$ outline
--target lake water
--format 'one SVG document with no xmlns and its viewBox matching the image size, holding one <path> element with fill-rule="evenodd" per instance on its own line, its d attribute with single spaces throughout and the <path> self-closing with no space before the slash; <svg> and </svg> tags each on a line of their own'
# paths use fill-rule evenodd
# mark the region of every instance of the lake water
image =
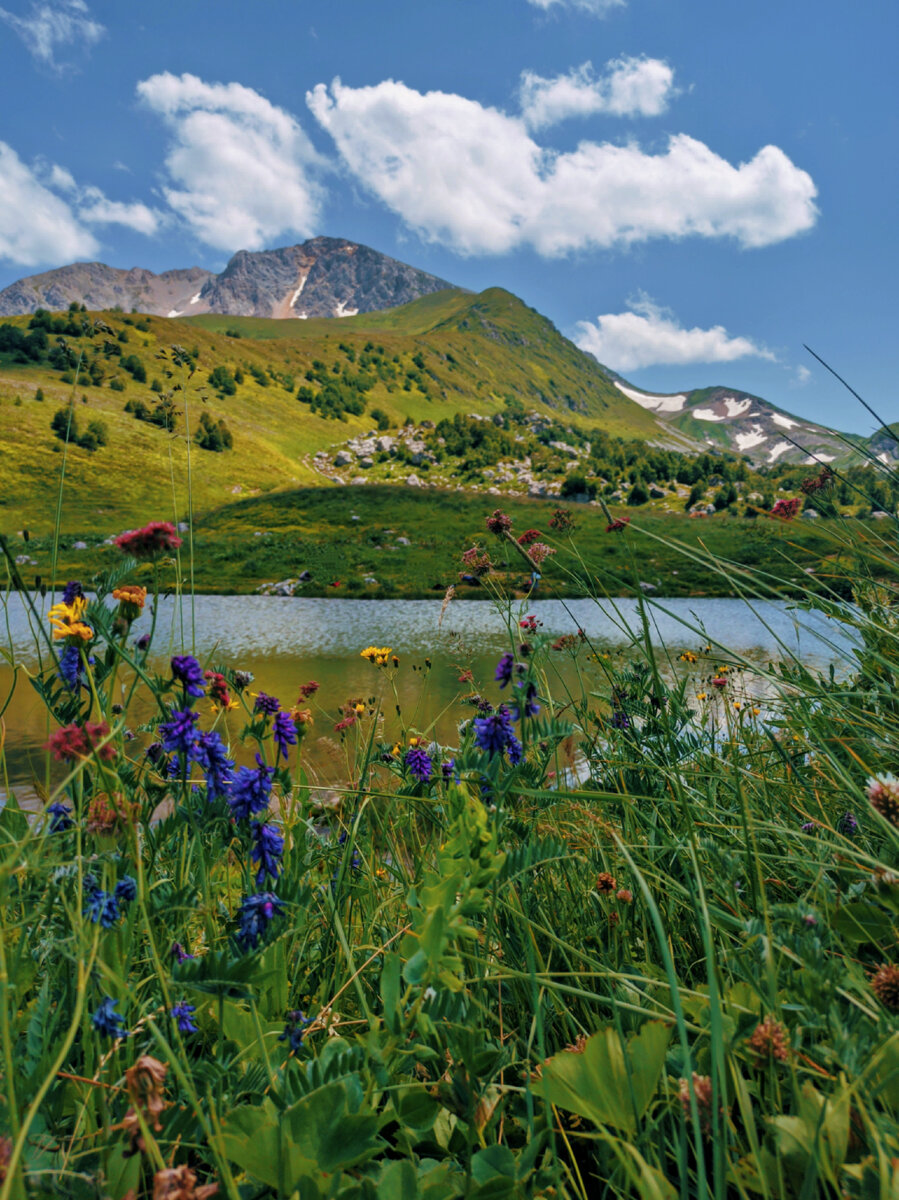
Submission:
<svg viewBox="0 0 899 1200">
<path fill-rule="evenodd" d="M 163 673 L 171 653 L 193 652 L 206 667 L 229 666 L 254 673 L 252 688 L 279 696 L 286 707 L 295 704 L 300 685 L 312 679 L 321 684 L 312 704 L 316 719 L 303 748 L 311 772 L 322 782 L 339 780 L 346 774 L 345 753 L 332 729 L 347 699 L 381 697 L 385 714 L 385 737 L 395 737 L 403 727 L 452 744 L 459 720 L 473 712 L 459 698 L 476 690 L 495 702 L 502 696 L 492 678 L 497 658 L 507 648 L 520 615 L 531 612 L 542 624 L 541 632 L 557 636 L 583 630 L 590 644 L 580 650 L 578 666 L 587 683 L 601 684 L 603 656 L 631 656 L 640 625 L 636 601 L 534 601 L 524 610 L 501 611 L 489 601 L 452 601 L 442 616 L 440 600 L 353 600 L 247 596 L 162 598 L 151 667 Z M 699 687 L 718 661 L 727 661 L 724 648 L 748 665 L 743 686 L 756 695 L 764 695 L 767 685 L 751 670 L 794 655 L 813 668 L 825 670 L 832 662 L 845 669 L 849 643 L 839 624 L 781 603 L 746 604 L 738 599 L 678 599 L 649 601 L 647 609 L 652 644 L 664 648 L 665 672 L 692 671 Z M 41 748 L 51 730 L 44 708 L 26 677 L 37 668 L 34 623 L 21 596 L 12 594 L 0 614 L 0 646 L 8 660 L 0 664 L 0 705 L 13 692 L 3 717 L 7 763 L 11 784 L 26 788 L 46 775 L 46 757 Z M 390 646 L 402 661 L 391 689 L 385 674 L 360 657 L 360 650 L 369 645 Z M 550 684 L 553 690 L 576 684 L 577 670 L 568 654 L 552 654 Z M 711 642 L 714 650 L 693 666 L 676 661 L 682 650 L 698 651 Z M 148 613 L 133 626 L 134 637 L 150 629 Z M 33 597 L 41 615 L 51 601 Z M 462 670 L 472 670 L 473 682 L 459 682 Z M 243 723 L 230 716 L 234 734 Z M 20 666 L 16 679 L 10 662 Z"/>
</svg>

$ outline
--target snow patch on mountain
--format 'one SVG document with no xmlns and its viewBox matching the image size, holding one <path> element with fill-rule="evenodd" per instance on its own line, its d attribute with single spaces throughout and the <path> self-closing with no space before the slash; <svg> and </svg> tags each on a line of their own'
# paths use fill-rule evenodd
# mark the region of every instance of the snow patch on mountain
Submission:
<svg viewBox="0 0 899 1200">
<path fill-rule="evenodd" d="M 655 412 L 681 412 L 687 400 L 687 395 L 657 395 L 644 393 L 624 385 L 620 381 L 614 380 L 616 387 L 625 395 L 645 408 Z"/>
<path fill-rule="evenodd" d="M 799 424 L 797 421 L 777 413 L 772 413 L 771 418 L 773 422 L 782 427 L 787 429 L 791 429 Z"/>
<path fill-rule="evenodd" d="M 695 408 L 691 415 L 695 418 L 701 420 L 718 422 L 726 419 L 724 415 L 716 413 L 712 409 L 700 408 Z"/>
</svg>

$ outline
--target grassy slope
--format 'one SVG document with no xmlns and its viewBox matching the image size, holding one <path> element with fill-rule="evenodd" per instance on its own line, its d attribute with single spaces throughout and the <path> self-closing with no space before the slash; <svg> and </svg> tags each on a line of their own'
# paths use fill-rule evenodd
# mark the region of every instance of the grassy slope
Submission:
<svg viewBox="0 0 899 1200">
<path fill-rule="evenodd" d="M 250 592 L 263 583 L 296 577 L 307 569 L 313 577 L 297 594 L 426 597 L 440 596 L 450 583 L 458 584 L 460 595 L 483 596 L 484 590 L 459 584 L 460 552 L 476 541 L 489 545 L 495 561 L 509 560 L 507 582 L 514 586 L 527 579 L 526 565 L 486 536 L 484 521 L 496 502 L 493 497 L 382 486 L 359 486 L 342 488 L 305 488 L 246 500 L 223 507 L 198 521 L 195 530 L 196 585 L 201 591 Z M 557 501 L 514 499 L 502 504 L 513 518 L 515 531 L 538 527 L 560 551 L 546 566 L 540 595 L 583 595 L 593 590 L 616 595 L 629 594 L 641 580 L 653 584 L 661 595 L 732 595 L 734 586 L 705 563 L 706 551 L 769 572 L 788 595 L 815 589 L 829 574 L 827 562 L 838 553 L 839 526 L 831 522 L 778 522 L 719 516 L 699 522 L 683 516 L 635 514 L 627 534 L 606 534 L 606 520 L 597 507 L 568 506 L 577 523 L 576 543 L 589 575 L 570 552 L 567 538 L 555 539 L 548 526 Z M 92 572 L 118 562 L 118 551 L 95 543 L 88 552 L 64 549 L 60 555 L 59 578 L 89 578 Z M 25 574 L 48 572 L 51 543 L 33 539 L 25 549 L 38 561 Z M 693 561 L 677 551 L 671 542 L 681 542 L 704 561 Z"/>
<path fill-rule="evenodd" d="M 307 462 L 313 453 L 373 427 L 368 415 L 339 422 L 313 415 L 278 383 L 262 388 L 248 375 L 248 366 L 292 374 L 298 383 L 314 358 L 343 365 L 347 360 L 339 342 L 360 350 L 372 337 L 403 370 L 417 351 L 425 357 L 429 397 L 378 381 L 367 406 L 384 408 L 394 422 L 470 412 L 490 414 L 503 408 L 506 397 L 515 397 L 531 408 L 573 416 L 585 427 L 601 427 L 615 434 L 659 438 L 659 422 L 617 391 L 594 362 L 560 335 L 549 322 L 505 291 L 493 288 L 480 295 L 441 292 L 399 309 L 340 320 L 272 321 L 230 317 L 204 317 L 183 321 L 149 318 L 150 332 L 128 330 L 130 338 L 122 353 L 140 356 L 150 379 L 164 376 L 158 354 L 172 344 L 199 348 L 199 369 L 177 398 L 195 430 L 201 407 L 225 419 L 234 436 L 235 450 L 221 454 L 192 450 L 194 511 L 212 510 L 238 495 L 320 482 Z M 101 388 L 81 379 L 73 389 L 49 368 L 13 363 L 10 356 L 0 356 L 0 465 L 4 482 L 0 505 L 0 528 L 49 531 L 55 510 L 62 458 L 49 426 L 52 415 L 74 392 L 80 422 L 100 417 L 109 429 L 109 444 L 93 454 L 72 446 L 67 453 L 62 529 L 115 531 L 153 517 L 183 517 L 187 507 L 188 456 L 186 439 L 134 420 L 122 410 L 127 400 L 154 401 L 147 384 L 136 384 L 126 372 L 111 370 Z M 243 366 L 247 378 L 234 397 L 218 398 L 205 385 L 208 373 L 218 365 Z M 124 316 L 106 313 L 102 318 L 117 331 L 124 326 Z M 126 383 L 123 393 L 108 389 L 109 375 L 116 374 Z M 37 387 L 44 390 L 45 404 L 33 402 Z M 241 330 L 241 339 L 223 336 L 224 329 Z M 28 318 L 11 319 L 25 327 Z"/>
</svg>

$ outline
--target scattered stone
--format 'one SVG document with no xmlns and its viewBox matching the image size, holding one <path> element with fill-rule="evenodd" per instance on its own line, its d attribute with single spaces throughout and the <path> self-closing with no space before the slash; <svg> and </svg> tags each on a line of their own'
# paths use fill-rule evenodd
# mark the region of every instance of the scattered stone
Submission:
<svg viewBox="0 0 899 1200">
<path fill-rule="evenodd" d="M 645 592 L 653 592 L 657 590 L 656 585 L 648 582 L 641 581 L 638 586 Z"/>
<path fill-rule="evenodd" d="M 351 479 L 350 483 L 353 485 L 363 485 L 368 482 L 365 476 L 356 476 Z"/>
<path fill-rule="evenodd" d="M 422 482 L 416 474 L 412 473 L 406 477 L 405 481 L 408 486 L 415 487 L 422 487 Z"/>
<path fill-rule="evenodd" d="M 15 563 L 20 566 L 27 565 L 37 565 L 37 560 L 27 555 L 23 554 L 16 556 Z"/>
<path fill-rule="evenodd" d="M 819 513 L 814 508 L 806 508 L 802 513 L 802 518 L 814 520 L 819 518 Z M 888 514 L 882 514 L 885 516 Z"/>
<path fill-rule="evenodd" d="M 312 580 L 312 573 L 307 569 L 300 573 L 296 580 L 300 583 L 308 582 Z"/>
<path fill-rule="evenodd" d="M 882 510 L 873 510 L 871 514 L 872 518 L 881 520 L 889 517 L 888 513 Z M 808 512 L 814 510 L 806 510 L 804 515 L 808 515 Z"/>
<path fill-rule="evenodd" d="M 189 531 L 189 523 L 182 521 L 178 523 L 177 528 L 179 533 L 185 533 Z"/>
<path fill-rule="evenodd" d="M 370 469 L 374 464 L 373 458 L 369 456 L 361 457 L 358 464 L 362 469 Z"/>
<path fill-rule="evenodd" d="M 341 450 L 335 455 L 334 462 L 335 467 L 340 467 L 349 465 L 354 461 L 354 457 L 348 450 Z"/>
<path fill-rule="evenodd" d="M 549 445 L 561 453 L 576 458 L 580 457 L 580 451 L 576 448 L 562 441 L 551 441 Z"/>
<path fill-rule="evenodd" d="M 77 541 L 72 544 L 72 549 L 77 550 L 85 550 L 88 548 L 88 544 L 83 541 Z"/>
<path fill-rule="evenodd" d="M 411 545 L 411 540 L 407 537 L 401 536 L 396 538 L 396 543 L 399 545 L 404 545 L 406 546 Z"/>
</svg>

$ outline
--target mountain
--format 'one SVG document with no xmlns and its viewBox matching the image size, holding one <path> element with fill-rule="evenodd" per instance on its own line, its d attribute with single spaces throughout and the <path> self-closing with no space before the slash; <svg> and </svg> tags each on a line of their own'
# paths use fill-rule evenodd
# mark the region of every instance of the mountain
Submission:
<svg viewBox="0 0 899 1200">
<path fill-rule="evenodd" d="M 793 415 L 755 395 L 720 386 L 698 389 L 676 394 L 653 394 L 642 391 L 613 372 L 606 370 L 607 376 L 620 392 L 696 443 L 744 455 L 759 467 L 780 463 L 801 463 L 805 464 L 859 461 L 855 448 L 865 440 L 853 435 L 842 434 L 832 429 Z"/>
<path fill-rule="evenodd" d="M 78 263 L 23 279 L 0 291 L 0 316 L 23 315 L 42 307 L 56 312 L 76 302 L 95 312 L 117 308 L 168 317 L 211 313 L 268 318 L 344 317 L 404 305 L 424 295 L 454 287 L 450 283 L 365 246 L 344 239 L 317 237 L 295 246 L 255 252 L 237 251 L 219 276 L 197 267 L 155 273 L 139 268 L 121 270 L 98 263 Z"/>
</svg>

